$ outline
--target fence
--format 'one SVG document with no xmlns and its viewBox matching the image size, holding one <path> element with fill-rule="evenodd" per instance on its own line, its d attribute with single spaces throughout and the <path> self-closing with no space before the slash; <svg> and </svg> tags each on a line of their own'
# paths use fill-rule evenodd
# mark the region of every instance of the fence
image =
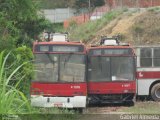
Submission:
<svg viewBox="0 0 160 120">
<path fill-rule="evenodd" d="M 72 24 L 72 22 L 76 22 L 76 24 L 81 24 L 86 22 L 89 21 L 90 17 L 89 18 L 89 14 L 80 14 L 82 15 L 71 17 L 70 19 L 64 20 L 64 24 L 63 24 L 65 29 L 66 28 L 71 25 L 69 24 Z"/>
<path fill-rule="evenodd" d="M 104 14 L 110 10 L 111 9 L 107 6 L 109 5 L 104 5 L 106 6 L 98 7 L 92 12 L 87 14 L 82 14 L 78 16 L 71 17 L 71 18 L 64 21 L 64 28 L 67 28 L 70 24 L 71 23 L 74 21 L 75 22 L 77 23 L 75 24 L 81 24 L 86 22 L 90 20 L 93 20 L 101 18 Z"/>
<path fill-rule="evenodd" d="M 70 22 L 74 21 L 78 24 L 81 24 L 86 22 L 90 20 L 93 20 L 101 18 L 105 13 L 113 9 L 122 8 L 126 7 L 129 8 L 144 8 L 156 6 L 160 6 L 160 0 L 104 0 L 106 1 L 106 5 L 101 7 L 96 8 L 93 12 L 88 15 L 87 14 L 83 14 L 79 16 L 76 16 L 64 21 L 64 28 L 67 28 L 69 26 Z"/>
</svg>

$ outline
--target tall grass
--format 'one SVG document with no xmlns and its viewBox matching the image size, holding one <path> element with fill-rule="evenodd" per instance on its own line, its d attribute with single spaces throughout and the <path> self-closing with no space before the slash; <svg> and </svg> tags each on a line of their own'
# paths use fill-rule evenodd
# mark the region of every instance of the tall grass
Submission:
<svg viewBox="0 0 160 120">
<path fill-rule="evenodd" d="M 16 74 L 19 69 L 23 66 L 23 64 L 14 69 L 9 75 L 8 77 L 8 75 L 6 67 L 7 63 L 7 60 L 10 54 L 9 52 L 6 56 L 4 51 L 0 53 L 0 114 L 13 114 L 29 112 L 31 111 L 31 108 L 27 99 L 22 92 L 18 90 L 18 86 L 21 80 L 17 80 L 17 83 L 13 86 L 9 85 L 9 84 L 11 80 Z"/>
</svg>

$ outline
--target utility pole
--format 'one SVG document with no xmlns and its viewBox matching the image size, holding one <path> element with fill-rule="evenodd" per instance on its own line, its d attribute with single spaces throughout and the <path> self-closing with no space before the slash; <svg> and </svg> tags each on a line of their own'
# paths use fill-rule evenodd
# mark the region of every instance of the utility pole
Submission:
<svg viewBox="0 0 160 120">
<path fill-rule="evenodd" d="M 123 7 L 123 0 L 121 0 L 121 10 Z"/>
<path fill-rule="evenodd" d="M 91 6 L 91 0 L 88 0 L 89 13 L 89 18 L 90 18 Z"/>
<path fill-rule="evenodd" d="M 153 7 L 153 0 L 151 0 L 151 7 Z"/>
<path fill-rule="evenodd" d="M 139 0 L 135 1 L 137 2 L 137 8 L 139 12 L 140 10 L 140 5 Z"/>
<path fill-rule="evenodd" d="M 91 0 L 88 1 L 89 7 L 89 11 L 91 7 Z"/>
</svg>

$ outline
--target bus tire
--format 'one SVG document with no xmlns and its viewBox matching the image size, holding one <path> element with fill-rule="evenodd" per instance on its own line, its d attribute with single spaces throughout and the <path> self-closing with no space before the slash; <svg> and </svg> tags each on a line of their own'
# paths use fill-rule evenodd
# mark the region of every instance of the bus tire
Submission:
<svg viewBox="0 0 160 120">
<path fill-rule="evenodd" d="M 151 89 L 151 96 L 154 101 L 160 101 L 160 83 L 158 83 L 154 85 Z"/>
<path fill-rule="evenodd" d="M 79 114 L 83 114 L 84 110 L 84 108 L 75 108 L 73 109 L 74 111 L 75 112 Z"/>
<path fill-rule="evenodd" d="M 135 104 L 135 102 L 133 101 L 126 101 L 124 104 L 125 106 L 130 107 L 134 106 Z"/>
</svg>

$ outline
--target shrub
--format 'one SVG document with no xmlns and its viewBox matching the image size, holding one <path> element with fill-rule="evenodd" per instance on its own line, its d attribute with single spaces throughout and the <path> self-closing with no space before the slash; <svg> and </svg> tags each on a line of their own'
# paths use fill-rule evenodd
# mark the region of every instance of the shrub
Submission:
<svg viewBox="0 0 160 120">
<path fill-rule="evenodd" d="M 23 79 L 20 83 L 19 89 L 20 87 L 20 89 L 24 94 L 29 96 L 30 86 L 31 79 L 32 79 L 34 74 L 33 69 L 33 63 L 31 62 L 33 59 L 33 54 L 30 48 L 29 48 L 25 46 L 21 46 L 23 47 L 16 48 L 14 52 L 15 56 L 16 54 L 17 65 L 15 66 L 18 66 L 22 64 L 24 64 L 21 68 L 20 68 L 19 72 L 18 70 L 19 76 L 20 78 L 23 77 Z M 27 63 L 25 64 L 23 63 Z"/>
<path fill-rule="evenodd" d="M 7 61 L 6 66 L 7 71 L 6 76 L 9 76 L 13 70 L 22 64 L 25 64 L 18 70 L 16 75 L 12 77 L 9 83 L 10 85 L 15 86 L 13 85 L 17 84 L 17 80 L 18 82 L 21 78 L 22 79 L 20 83 L 19 84 L 18 89 L 22 91 L 25 95 L 29 96 L 30 82 L 33 77 L 34 72 L 33 71 L 33 64 L 31 60 L 33 59 L 33 55 L 31 49 L 25 46 L 21 46 L 23 47 L 19 47 L 13 50 L 13 52 L 8 56 L 9 58 Z"/>
</svg>

